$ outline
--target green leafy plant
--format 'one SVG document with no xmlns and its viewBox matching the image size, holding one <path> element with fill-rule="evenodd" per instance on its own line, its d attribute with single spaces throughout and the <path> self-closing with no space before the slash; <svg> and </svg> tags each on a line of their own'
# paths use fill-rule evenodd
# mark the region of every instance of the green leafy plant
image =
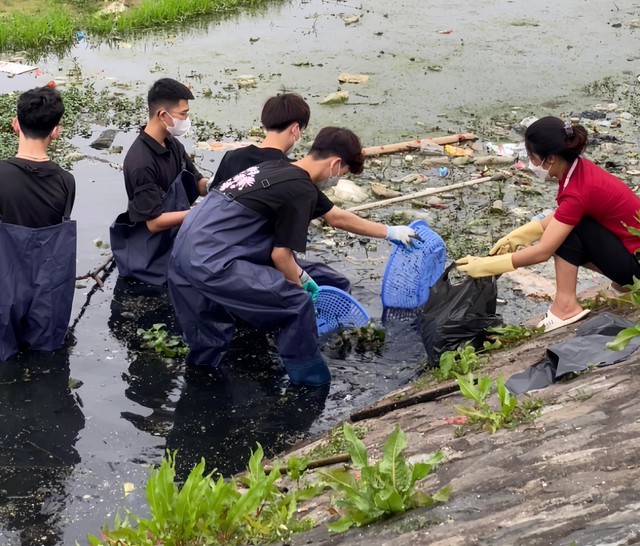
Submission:
<svg viewBox="0 0 640 546">
<path fill-rule="evenodd" d="M 194 546 L 217 545 L 240 545 L 285 540 L 294 532 L 310 529 L 313 523 L 309 519 L 300 521 L 296 519 L 297 503 L 301 496 L 297 492 L 282 494 L 276 484 L 281 475 L 277 467 L 267 475 L 262 466 L 263 451 L 260 444 L 250 457 L 247 474 L 241 478 L 225 481 L 221 476 L 214 480 L 212 473 L 205 475 L 205 464 L 204 459 L 193 469 L 182 487 L 175 484 L 175 452 L 167 454 L 159 468 L 152 471 L 145 491 L 150 513 L 150 518 L 140 517 L 127 510 L 124 518 L 119 515 L 115 518 L 113 530 L 106 525 L 102 528 L 101 537 L 89 536 L 89 543 L 93 546 L 128 546 L 187 545 Z"/>
<path fill-rule="evenodd" d="M 509 392 L 505 385 L 502 377 L 498 378 L 496 385 L 500 407 L 495 411 L 487 401 L 495 384 L 490 376 L 481 376 L 475 379 L 471 373 L 466 376 L 458 375 L 457 380 L 460 390 L 464 397 L 473 402 L 473 406 L 456 405 L 456 411 L 466 419 L 466 426 L 472 428 L 480 428 L 494 433 L 501 428 L 512 428 L 522 423 L 531 421 L 538 416 L 543 403 L 541 399 L 533 399 L 520 403 L 516 397 Z"/>
<path fill-rule="evenodd" d="M 311 451 L 308 456 L 309 459 L 317 459 L 331 457 L 331 456 L 347 452 L 351 443 L 346 438 L 344 432 L 344 427 L 337 427 L 331 430 L 328 440 L 322 442 Z M 355 437 L 360 440 L 364 438 L 367 428 L 361 425 L 356 425 L 349 428 Z"/>
<path fill-rule="evenodd" d="M 353 466 L 358 472 L 343 469 L 321 472 L 327 483 L 337 494 L 336 506 L 343 510 L 341 517 L 327 527 L 332 531 L 343 532 L 353 526 L 362 526 L 387 516 L 421 506 L 428 506 L 448 500 L 450 490 L 449 486 L 442 488 L 432 496 L 416 488 L 416 483 L 431 473 L 444 458 L 442 452 L 435 452 L 427 462 L 408 464 L 402 454 L 407 445 L 405 435 L 400 428 L 396 427 L 384 444 L 382 459 L 374 464 L 370 464 L 364 443 L 357 438 L 352 428 L 346 422 L 343 428 L 344 437 L 350 444 L 349 452 Z"/>
<path fill-rule="evenodd" d="M 458 347 L 455 351 L 447 351 L 441 354 L 439 363 L 439 367 L 433 369 L 433 375 L 437 380 L 442 381 L 456 377 L 458 375 L 466 375 L 478 369 L 482 362 L 482 357 L 478 354 L 473 346 L 466 345 L 462 347 Z"/>
<path fill-rule="evenodd" d="M 189 350 L 180 337 L 176 336 L 172 336 L 167 332 L 165 323 L 155 323 L 149 330 L 138 329 L 137 333 L 141 338 L 143 342 L 143 346 L 147 348 L 152 349 L 157 353 L 163 356 L 171 358 L 178 356 L 183 356 L 187 354 Z"/>
<path fill-rule="evenodd" d="M 486 331 L 491 339 L 484 344 L 484 350 L 493 350 L 513 345 L 531 339 L 540 335 L 544 332 L 544 328 L 530 328 L 514 325 L 506 325 L 501 327 L 497 327 L 487 328 Z"/>
</svg>

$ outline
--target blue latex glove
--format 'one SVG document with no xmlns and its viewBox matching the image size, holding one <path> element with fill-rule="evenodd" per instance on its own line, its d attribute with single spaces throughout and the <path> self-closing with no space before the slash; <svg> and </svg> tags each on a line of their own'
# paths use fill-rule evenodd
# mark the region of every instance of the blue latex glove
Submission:
<svg viewBox="0 0 640 546">
<path fill-rule="evenodd" d="M 303 289 L 307 291 L 314 305 L 318 296 L 318 286 L 314 280 L 310 277 L 306 271 L 302 270 L 299 278 Z"/>
<path fill-rule="evenodd" d="M 397 245 L 402 246 L 410 250 L 413 248 L 417 247 L 417 242 L 423 240 L 418 236 L 413 229 L 407 226 L 387 226 L 387 234 L 385 239 Z"/>
</svg>

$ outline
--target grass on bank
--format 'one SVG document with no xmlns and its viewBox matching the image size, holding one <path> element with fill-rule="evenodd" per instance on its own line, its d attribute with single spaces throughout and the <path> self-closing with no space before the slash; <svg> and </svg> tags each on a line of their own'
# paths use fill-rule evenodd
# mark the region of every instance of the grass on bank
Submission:
<svg viewBox="0 0 640 546">
<path fill-rule="evenodd" d="M 231 13 L 241 8 L 255 8 L 275 0 L 129 0 L 127 8 L 121 13 L 100 14 L 101 10 L 114 2 L 89 0 L 0 0 L 0 52 L 27 50 L 30 57 L 36 57 L 51 49 L 60 49 L 71 46 L 76 40 L 76 32 L 82 32 L 89 37 L 112 38 L 127 34 L 133 31 L 156 28 L 161 25 L 181 23 L 207 15 Z"/>
</svg>

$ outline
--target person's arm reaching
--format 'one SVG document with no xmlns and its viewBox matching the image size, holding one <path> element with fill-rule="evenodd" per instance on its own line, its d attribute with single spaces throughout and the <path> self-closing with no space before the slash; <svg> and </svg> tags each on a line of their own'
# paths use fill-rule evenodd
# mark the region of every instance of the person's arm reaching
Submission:
<svg viewBox="0 0 640 546">
<path fill-rule="evenodd" d="M 148 229 L 151 233 L 155 233 L 176 227 L 181 225 L 189 210 L 184 211 L 166 212 L 151 220 L 147 220 L 146 223 Z"/>
<path fill-rule="evenodd" d="M 327 223 L 333 227 L 341 229 L 360 235 L 379 238 L 385 238 L 387 234 L 387 226 L 383 224 L 367 220 L 349 211 L 344 210 L 334 205 L 329 212 L 322 216 Z"/>
</svg>

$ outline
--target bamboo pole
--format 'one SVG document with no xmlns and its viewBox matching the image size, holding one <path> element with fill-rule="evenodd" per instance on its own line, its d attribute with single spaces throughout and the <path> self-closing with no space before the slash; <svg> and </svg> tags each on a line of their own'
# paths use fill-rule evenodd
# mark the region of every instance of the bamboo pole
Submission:
<svg viewBox="0 0 640 546">
<path fill-rule="evenodd" d="M 350 416 L 350 420 L 354 423 L 366 419 L 379 417 L 396 410 L 418 404 L 432 401 L 460 390 L 457 384 L 452 384 L 429 391 L 420 393 L 401 400 L 396 401 L 382 405 L 369 408 L 355 413 Z"/>
<path fill-rule="evenodd" d="M 430 188 L 401 196 L 350 207 L 346 210 L 354 212 L 375 208 L 382 207 L 392 204 L 437 194 L 479 184 L 487 181 L 504 179 L 504 174 L 497 174 L 492 176 L 480 178 L 436 188 Z"/>
<path fill-rule="evenodd" d="M 364 155 L 368 157 L 377 155 L 397 153 L 413 149 L 420 148 L 423 142 L 430 142 L 441 145 L 457 143 L 464 140 L 474 140 L 478 137 L 471 133 L 464 133 L 462 134 L 449 135 L 441 137 L 430 137 L 386 145 L 368 147 L 363 149 Z"/>
</svg>

